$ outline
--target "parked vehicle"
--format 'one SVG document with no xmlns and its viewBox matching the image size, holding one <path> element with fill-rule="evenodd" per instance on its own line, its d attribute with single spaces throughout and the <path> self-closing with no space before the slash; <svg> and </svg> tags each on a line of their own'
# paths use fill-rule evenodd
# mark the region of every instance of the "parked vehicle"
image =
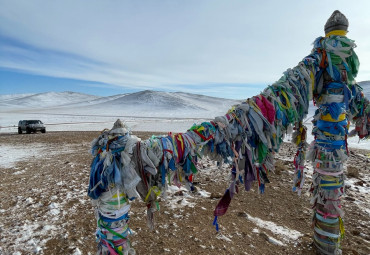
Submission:
<svg viewBox="0 0 370 255">
<path fill-rule="evenodd" d="M 29 134 L 32 132 L 34 133 L 38 131 L 41 131 L 41 133 L 45 133 L 46 131 L 46 129 L 42 121 L 38 120 L 20 120 L 18 124 L 18 134 L 23 134 L 21 133 L 25 131 L 28 135 Z"/>
</svg>

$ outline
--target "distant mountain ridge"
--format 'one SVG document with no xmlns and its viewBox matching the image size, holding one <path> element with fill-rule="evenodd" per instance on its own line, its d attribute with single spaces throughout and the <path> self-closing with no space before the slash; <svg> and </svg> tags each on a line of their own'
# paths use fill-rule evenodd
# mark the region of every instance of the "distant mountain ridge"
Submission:
<svg viewBox="0 0 370 255">
<path fill-rule="evenodd" d="M 238 100 L 234 100 L 180 92 L 163 92 L 146 90 L 139 92 L 102 97 L 73 92 L 52 92 L 33 94 L 11 95 L 0 95 L 0 111 L 4 112 L 19 111 L 47 113 L 84 114 L 89 115 L 94 114 L 105 115 L 116 114 L 114 115 L 147 116 L 169 116 L 190 117 L 209 116 L 215 114 L 223 114 L 233 105 L 241 102 Z"/>
<path fill-rule="evenodd" d="M 94 100 L 101 97 L 80 93 L 67 91 L 65 92 L 50 92 L 30 94 L 22 94 L 4 95 L 0 95 L 0 105 L 12 107 L 13 106 L 17 108 L 28 107 L 41 108 L 48 107 L 65 105 L 85 101 Z"/>
</svg>

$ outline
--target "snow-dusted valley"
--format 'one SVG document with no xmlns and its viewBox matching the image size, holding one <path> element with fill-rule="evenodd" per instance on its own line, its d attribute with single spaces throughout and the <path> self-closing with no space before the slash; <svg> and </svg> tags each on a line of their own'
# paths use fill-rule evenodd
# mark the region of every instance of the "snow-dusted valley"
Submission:
<svg viewBox="0 0 370 255">
<path fill-rule="evenodd" d="M 184 132 L 194 123 L 200 122 L 204 120 L 208 120 L 225 113 L 231 106 L 240 102 L 236 100 L 232 100 L 185 93 L 173 93 L 150 91 L 142 91 L 137 93 L 116 95 L 105 97 L 99 97 L 90 95 L 71 92 L 13 95 L 0 95 L 0 110 L 1 118 L 0 120 L 1 132 L 14 132 L 19 120 L 26 119 L 40 119 L 45 123 L 48 131 L 76 131 L 99 130 L 106 128 L 110 128 L 117 118 L 124 120 L 134 131 Z"/>
<path fill-rule="evenodd" d="M 2 178 L 0 184 L 0 254 L 94 254 L 96 249 L 95 238 L 96 223 L 93 208 L 86 193 L 92 157 L 89 153 L 90 142 L 105 128 L 111 128 L 117 118 L 123 119 L 137 136 L 146 139 L 154 133 L 185 132 L 192 124 L 212 119 L 227 112 L 230 107 L 240 101 L 183 93 L 172 93 L 143 91 L 137 93 L 100 97 L 70 92 L 15 95 L 0 95 L 0 174 Z M 205 157 L 200 164 L 200 171 L 195 180 L 197 191 L 191 192 L 171 186 L 167 199 L 163 198 L 160 203 L 161 209 L 156 215 L 156 229 L 152 232 L 147 228 L 145 206 L 139 201 L 133 201 L 130 226 L 132 231 L 131 241 L 138 254 L 261 254 L 308 254 L 314 254 L 311 244 L 312 231 L 309 188 L 313 169 L 307 163 L 307 179 L 301 198 L 291 191 L 293 171 L 292 159 L 295 149 L 291 144 L 285 143 L 276 157 L 276 174 L 271 174 L 271 183 L 267 185 L 265 195 L 258 195 L 256 184 L 250 192 L 241 191 L 232 202 L 228 213 L 219 219 L 221 232 L 217 233 L 212 225 L 214 208 L 228 185 L 229 165 L 219 165 Z M 358 142 L 358 138 L 351 138 L 349 146 L 363 149 L 352 149 L 349 163 L 344 201 L 346 236 L 343 243 L 343 254 L 370 254 L 370 231 L 368 227 L 370 220 L 370 160 L 369 141 Z M 17 135 L 17 122 L 22 119 L 41 119 L 46 125 L 47 133 Z M 369 96 L 368 83 L 363 85 L 365 93 Z M 314 115 L 312 106 L 307 117 Z M 308 117 L 306 124 L 310 127 L 310 121 Z"/>
</svg>

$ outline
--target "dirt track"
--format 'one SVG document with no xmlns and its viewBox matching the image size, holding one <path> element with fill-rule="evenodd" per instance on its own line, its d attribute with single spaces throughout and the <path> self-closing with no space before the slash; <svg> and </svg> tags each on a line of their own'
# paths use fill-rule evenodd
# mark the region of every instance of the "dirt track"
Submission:
<svg viewBox="0 0 370 255">
<path fill-rule="evenodd" d="M 150 232 L 146 225 L 146 208 L 139 200 L 132 205 L 130 226 L 133 232 L 131 240 L 137 254 L 314 254 L 311 245 L 311 213 L 308 193 L 299 197 L 291 191 L 291 172 L 293 168 L 291 162 L 281 159 L 277 161 L 277 174 L 270 174 L 271 183 L 267 185 L 265 195 L 257 194 L 255 183 L 253 191 L 247 193 L 242 189 L 232 202 L 227 214 L 219 219 L 221 233 L 217 234 L 212 224 L 214 208 L 218 202 L 218 198 L 228 186 L 227 177 L 227 168 L 218 169 L 214 162 L 205 159 L 201 162 L 203 166 L 196 180 L 198 188 L 213 194 L 209 197 L 205 197 L 198 193 L 189 195 L 179 191 L 175 196 L 169 198 L 177 201 L 175 207 L 165 201 L 161 201 L 161 211 L 155 215 L 157 226 L 155 232 Z M 0 254 L 30 254 L 34 253 L 53 254 L 94 254 L 96 249 L 94 211 L 86 194 L 92 156 L 88 153 L 91 142 L 100 132 L 50 132 L 45 134 L 18 135 L 14 134 L 0 134 L 0 146 L 12 146 L 18 148 L 37 148 L 40 154 L 18 162 L 10 168 L 0 167 L 1 182 L 0 187 Z M 343 254 L 370 254 L 370 214 L 359 209 L 356 202 L 362 199 L 355 189 L 347 189 L 347 195 L 344 199 L 346 236 L 343 245 Z M 299 232 L 304 235 L 296 240 L 289 239 L 256 225 L 248 215 L 262 219 Z M 349 164 L 369 176 L 369 159 L 362 155 L 370 152 L 354 150 Z M 286 158 L 294 153 L 293 146 L 284 143 L 280 154 Z M 361 174 L 358 178 L 358 186 L 369 187 L 370 183 L 363 179 Z M 137 133 L 136 135 L 144 139 L 153 133 Z M 270 237 L 280 240 L 284 245 L 274 244 Z M 194 207 L 187 206 L 185 201 L 193 203 Z"/>
</svg>

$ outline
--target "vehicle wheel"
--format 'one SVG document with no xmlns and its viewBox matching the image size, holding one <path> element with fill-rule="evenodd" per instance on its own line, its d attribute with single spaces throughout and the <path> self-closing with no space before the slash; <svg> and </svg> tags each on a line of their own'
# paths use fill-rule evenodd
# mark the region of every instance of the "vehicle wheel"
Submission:
<svg viewBox="0 0 370 255">
<path fill-rule="evenodd" d="M 42 129 L 41 132 L 41 133 L 45 133 L 46 131 L 46 129 Z"/>
<path fill-rule="evenodd" d="M 18 129 L 18 134 L 22 134 L 22 131 L 20 127 Z"/>
<path fill-rule="evenodd" d="M 32 133 L 31 132 L 30 128 L 26 128 L 26 133 L 28 134 Z"/>
</svg>

